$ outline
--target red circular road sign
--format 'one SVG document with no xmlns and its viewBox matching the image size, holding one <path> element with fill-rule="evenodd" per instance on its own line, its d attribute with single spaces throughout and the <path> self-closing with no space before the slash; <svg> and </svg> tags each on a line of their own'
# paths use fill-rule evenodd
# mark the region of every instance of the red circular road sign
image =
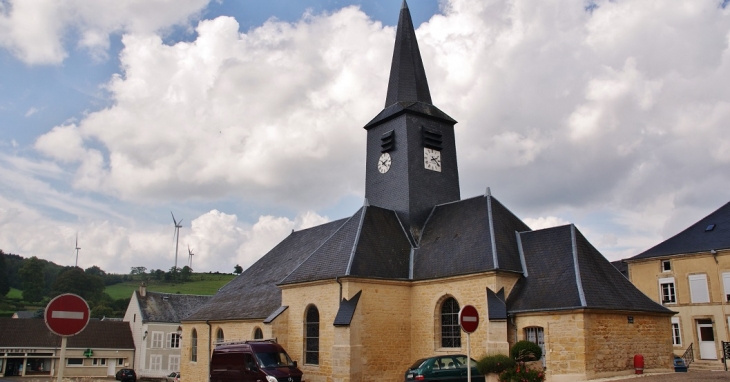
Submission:
<svg viewBox="0 0 730 382">
<path fill-rule="evenodd" d="M 466 305 L 459 311 L 459 323 L 462 329 L 467 333 L 473 333 L 477 329 L 479 322 L 479 315 L 476 308 L 470 305 Z"/>
<path fill-rule="evenodd" d="M 87 302 L 82 298 L 74 294 L 62 294 L 51 300 L 45 309 L 44 316 L 47 327 L 55 334 L 66 337 L 75 335 L 83 331 L 89 322 L 90 312 Z"/>
</svg>

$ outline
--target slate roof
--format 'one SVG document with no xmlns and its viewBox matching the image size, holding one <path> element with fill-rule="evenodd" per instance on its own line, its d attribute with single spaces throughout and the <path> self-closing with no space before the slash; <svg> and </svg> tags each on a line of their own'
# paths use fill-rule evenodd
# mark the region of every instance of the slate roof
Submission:
<svg viewBox="0 0 730 382">
<path fill-rule="evenodd" d="M 601 255 L 573 225 L 567 225 L 530 232 L 522 232 L 518 234 L 527 269 L 526 276 L 519 280 L 506 301 L 509 314 L 532 311 L 550 311 L 581 308 L 640 311 L 673 314 L 672 311 L 656 303 L 641 292 Z"/>
<path fill-rule="evenodd" d="M 27 348 L 45 347 L 50 348 L 60 347 L 62 338 L 49 331 L 43 319 L 22 319 L 0 318 L 0 348 L 20 347 Z M 67 347 L 72 348 L 115 349 L 135 349 L 134 343 L 129 323 L 117 321 L 104 321 L 92 319 L 81 333 L 73 337 L 69 337 Z"/>
<path fill-rule="evenodd" d="M 481 272 L 498 269 L 518 272 L 522 272 L 515 232 L 529 230 L 529 227 L 507 209 L 494 197 L 487 195 L 436 206 L 425 225 L 419 247 L 414 254 L 413 278 L 417 280 L 444 277 Z"/>
<path fill-rule="evenodd" d="M 643 252 L 627 260 L 634 260 L 701 252 L 708 252 L 714 250 L 726 249 L 730 248 L 730 202 L 729 202 L 684 230 L 670 238 Z M 714 223 L 714 228 L 708 231 L 707 228 Z"/>
<path fill-rule="evenodd" d="M 333 324 L 335 326 L 349 326 L 354 315 L 359 299 L 361 295 L 362 291 L 358 291 L 350 300 L 343 298 L 341 302 Z"/>
<path fill-rule="evenodd" d="M 226 285 L 205 305 L 182 321 L 214 320 L 264 319 L 281 307 L 281 291 L 277 285 L 280 282 L 337 231 L 349 219 L 342 219 L 300 231 L 293 232 L 286 238 L 265 255 Z"/>
<path fill-rule="evenodd" d="M 195 311 L 210 300 L 212 296 L 176 294 L 153 292 L 147 291 L 143 298 L 138 291 L 135 291 L 140 306 L 143 322 L 155 322 L 178 323 Z"/>
</svg>

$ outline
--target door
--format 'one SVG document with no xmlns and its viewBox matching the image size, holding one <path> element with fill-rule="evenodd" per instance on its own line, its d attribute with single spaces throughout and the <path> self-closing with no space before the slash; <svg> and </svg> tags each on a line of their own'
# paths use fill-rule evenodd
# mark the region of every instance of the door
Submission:
<svg viewBox="0 0 730 382">
<path fill-rule="evenodd" d="M 117 359 L 113 358 L 109 358 L 108 360 L 107 358 L 107 364 L 108 368 L 107 372 L 107 376 L 115 376 L 116 367 Z"/>
<path fill-rule="evenodd" d="M 711 320 L 697 320 L 698 344 L 699 342 L 700 359 L 717 359 L 716 345 L 715 343 L 713 325 Z"/>
</svg>

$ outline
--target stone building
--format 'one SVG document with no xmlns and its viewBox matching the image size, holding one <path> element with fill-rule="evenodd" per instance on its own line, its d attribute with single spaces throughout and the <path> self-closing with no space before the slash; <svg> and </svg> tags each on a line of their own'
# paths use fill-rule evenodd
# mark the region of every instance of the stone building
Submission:
<svg viewBox="0 0 730 382">
<path fill-rule="evenodd" d="M 181 320 L 210 300 L 211 296 L 192 295 L 148 292 L 144 283 L 133 293 L 123 319 L 130 327 L 136 350 L 134 363 L 138 377 L 161 378 L 171 373 L 180 371 L 181 333 Z"/>
<path fill-rule="evenodd" d="M 417 359 L 439 354 L 466 353 L 466 338 L 456 322 L 461 306 L 474 305 L 482 318 L 479 327 L 471 336 L 471 354 L 506 353 L 513 342 L 529 338 L 544 347 L 546 372 L 551 381 L 570 381 L 633 372 L 633 354 L 643 353 L 648 369 L 669 370 L 672 347 L 668 336 L 672 312 L 643 295 L 594 248 L 573 225 L 533 231 L 490 193 L 461 200 L 454 132 L 455 120 L 433 105 L 408 7 L 404 0 L 399 19 L 385 107 L 365 128 L 367 134 L 365 203 L 353 216 L 293 233 L 217 293 L 210 302 L 183 321 L 182 376 L 197 381 L 207 381 L 210 353 L 218 339 L 233 340 L 276 338 L 298 362 L 307 382 L 332 381 L 402 381 L 405 370 Z"/>
<path fill-rule="evenodd" d="M 672 320 L 672 331 L 666 334 L 672 339 L 675 354 L 682 356 L 689 350 L 695 360 L 716 360 L 722 358 L 721 341 L 730 342 L 730 310 L 727 306 L 730 301 L 730 202 L 674 236 L 641 253 L 625 261 L 628 265 L 630 279 L 636 287 L 657 302 L 678 313 Z"/>
</svg>

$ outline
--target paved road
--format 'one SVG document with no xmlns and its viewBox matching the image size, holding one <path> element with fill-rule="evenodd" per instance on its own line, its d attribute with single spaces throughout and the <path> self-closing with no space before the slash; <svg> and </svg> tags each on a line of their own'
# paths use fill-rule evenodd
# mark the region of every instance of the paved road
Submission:
<svg viewBox="0 0 730 382">
<path fill-rule="evenodd" d="M 730 381 L 730 372 L 720 371 L 690 371 L 686 373 L 652 374 L 634 375 L 627 377 L 619 377 L 603 379 L 599 381 L 637 382 L 694 382 L 717 381 Z"/>
</svg>

